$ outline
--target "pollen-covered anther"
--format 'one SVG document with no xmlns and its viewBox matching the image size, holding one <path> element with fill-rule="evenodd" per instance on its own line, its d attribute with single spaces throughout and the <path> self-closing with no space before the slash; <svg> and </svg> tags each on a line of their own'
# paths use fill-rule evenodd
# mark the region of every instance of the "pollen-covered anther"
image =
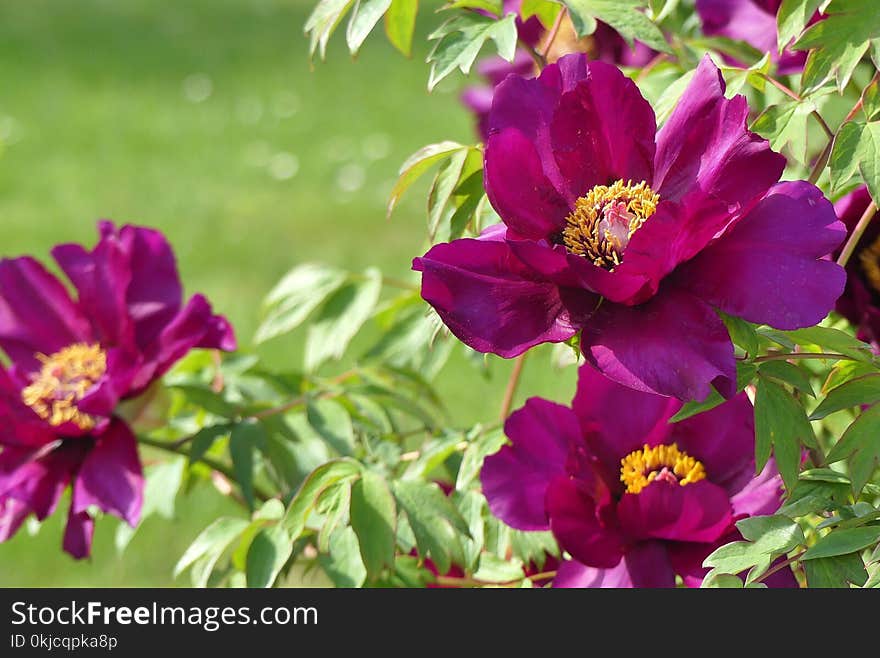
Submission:
<svg viewBox="0 0 880 658">
<path fill-rule="evenodd" d="M 567 218 L 562 237 L 564 244 L 569 252 L 586 258 L 596 265 L 611 270 L 621 262 L 630 238 L 655 211 L 659 198 L 644 181 L 634 185 L 632 181 L 619 180 L 608 186 L 596 185 L 584 196 L 577 199 L 574 209 Z"/>
<path fill-rule="evenodd" d="M 620 480 L 626 487 L 626 492 L 637 494 L 654 481 L 661 481 L 682 486 L 702 480 L 707 476 L 702 463 L 678 448 L 676 443 L 667 445 L 650 446 L 645 444 L 641 450 L 634 451 L 622 459 Z"/>
<path fill-rule="evenodd" d="M 106 353 L 96 344 L 78 343 L 66 347 L 50 355 L 37 354 L 36 358 L 42 363 L 41 371 L 33 377 L 31 384 L 22 390 L 22 400 L 52 426 L 60 426 L 71 422 L 83 430 L 90 430 L 97 424 L 93 417 L 79 410 L 77 404 L 101 378 L 106 370 Z"/>
</svg>

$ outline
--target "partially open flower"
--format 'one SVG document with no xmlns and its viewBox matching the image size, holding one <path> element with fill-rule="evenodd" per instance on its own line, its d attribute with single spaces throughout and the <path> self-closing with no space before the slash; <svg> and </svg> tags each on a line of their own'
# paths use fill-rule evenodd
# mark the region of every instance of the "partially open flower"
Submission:
<svg viewBox="0 0 880 658">
<path fill-rule="evenodd" d="M 846 266 L 847 276 L 846 289 L 837 302 L 836 310 L 850 321 L 856 329 L 859 338 L 874 345 L 876 349 L 880 349 L 880 224 L 875 216 L 860 239 Z M 834 208 L 841 221 L 845 224 L 848 233 L 852 232 L 871 202 L 871 198 L 866 187 L 861 186 L 835 203 Z"/>
<path fill-rule="evenodd" d="M 755 477 L 753 409 L 744 393 L 707 412 L 671 425 L 668 421 L 682 407 L 679 401 L 633 390 L 614 383 L 586 365 L 580 369 L 577 393 L 570 408 L 534 397 L 508 418 L 504 429 L 511 443 L 486 459 L 480 477 L 491 511 L 508 525 L 523 530 L 551 530 L 571 559 L 563 563 L 553 584 L 558 587 L 673 587 L 678 574 L 688 586 L 698 586 L 705 572 L 701 561 L 720 544 L 736 538 L 735 520 L 748 516 L 775 513 L 781 502 L 782 484 L 772 461 Z M 787 583 L 795 582 L 789 570 Z"/>
<path fill-rule="evenodd" d="M 802 73 L 807 54 L 803 51 L 784 50 L 780 56 L 778 49 L 777 14 L 783 0 L 696 0 L 696 9 L 702 24 L 703 31 L 706 35 L 727 37 L 734 40 L 743 41 L 759 51 L 770 54 L 772 62 L 776 63 L 778 72 L 782 74 Z M 813 21 L 818 20 L 818 12 Z"/>
<path fill-rule="evenodd" d="M 598 20 L 594 34 L 582 38 L 578 38 L 571 20 L 566 13 L 561 19 L 558 31 L 546 30 L 534 15 L 525 21 L 517 18 L 516 24 L 520 43 L 546 54 L 546 61 L 551 64 L 566 54 L 581 52 L 587 53 L 590 58 L 622 66 L 639 67 L 648 63 L 657 53 L 643 43 L 636 41 L 632 49 L 612 27 Z M 488 136 L 488 116 L 491 108 L 494 89 L 509 75 L 532 76 L 538 71 L 531 53 L 520 47 L 511 63 L 498 56 L 489 57 L 479 61 L 476 72 L 485 79 L 486 84 L 469 86 L 462 93 L 461 102 L 476 115 L 478 135 L 485 141 Z M 504 12 L 519 14 L 522 0 L 504 0 Z"/>
<path fill-rule="evenodd" d="M 734 348 L 718 311 L 785 330 L 814 325 L 832 308 L 846 281 L 843 269 L 824 258 L 841 243 L 845 230 L 819 188 L 802 181 L 777 183 L 786 161 L 746 127 L 748 108 L 744 97 L 724 98 L 724 83 L 716 66 L 706 56 L 666 124 L 657 132 L 653 110 L 633 82 L 609 64 L 588 61 L 585 55 L 568 55 L 533 79 L 510 76 L 497 89 L 490 118 L 484 173 L 488 198 L 504 222 L 477 238 L 436 245 L 412 265 L 422 273 L 422 294 L 458 338 L 478 351 L 513 357 L 540 343 L 565 341 L 582 332 L 583 355 L 607 376 L 632 388 L 686 400 L 706 398 L 712 384 L 727 398 L 735 392 Z"/>
<path fill-rule="evenodd" d="M 64 285 L 32 257 L 0 260 L 0 346 L 12 362 L 8 370 L 0 370 L 0 414 L 5 430 L 0 439 L 0 527 L 14 531 L 25 512 L 22 505 L 41 519 L 52 513 L 68 481 L 73 483 L 73 495 L 64 548 L 77 557 L 88 555 L 93 522 L 86 509 L 92 504 L 133 524 L 139 519 L 143 483 L 134 436 L 124 422 L 113 417 L 118 401 L 138 395 L 194 347 L 235 350 L 234 332 L 224 317 L 214 315 L 205 297 L 196 294 L 185 306 L 173 252 L 164 237 L 157 230 L 128 226 L 117 229 L 111 222 L 99 222 L 100 240 L 92 252 L 75 243 L 55 246 L 53 256 L 76 290 L 75 300 Z"/>
</svg>

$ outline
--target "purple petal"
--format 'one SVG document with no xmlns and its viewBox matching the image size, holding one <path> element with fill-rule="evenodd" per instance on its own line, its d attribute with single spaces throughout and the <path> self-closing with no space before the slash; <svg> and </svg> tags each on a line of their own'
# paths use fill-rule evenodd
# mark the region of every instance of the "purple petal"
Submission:
<svg viewBox="0 0 880 658">
<path fill-rule="evenodd" d="M 15 534 L 26 518 L 30 511 L 27 505 L 17 500 L 10 498 L 0 498 L 0 543 L 4 542 L 10 538 Z"/>
<path fill-rule="evenodd" d="M 50 354 L 76 342 L 91 342 L 91 328 L 78 307 L 71 299 L 63 285 L 37 261 L 29 257 L 0 260 L 0 346 L 12 360 L 27 371 L 39 371 L 40 363 L 35 357 L 36 353 Z"/>
<path fill-rule="evenodd" d="M 817 187 L 802 181 L 779 183 L 721 238 L 675 273 L 678 283 L 709 303 L 734 316 L 786 330 L 815 325 L 830 311 L 843 290 L 846 278 L 843 268 L 824 258 L 838 246 L 845 236 L 844 225 L 837 220 L 832 207 Z"/>
<path fill-rule="evenodd" d="M 421 293 L 423 298 L 434 307 L 444 322 L 459 339 L 477 351 L 494 353 L 504 357 L 515 357 L 535 345 L 546 342 L 560 342 L 572 337 L 579 329 L 578 318 L 573 318 L 562 297 L 557 285 L 519 260 L 506 242 L 462 239 L 446 244 L 435 245 L 424 257 L 413 260 L 413 269 L 423 272 Z M 574 291 L 585 306 L 595 305 L 595 296 Z M 552 250 L 544 249 L 549 259 L 557 258 Z"/>
<path fill-rule="evenodd" d="M 629 588 L 633 587 L 625 562 L 622 558 L 616 566 L 609 568 L 596 568 L 585 565 L 575 560 L 564 560 L 560 565 L 552 583 L 552 588 Z"/>
<path fill-rule="evenodd" d="M 725 397 L 735 394 L 735 364 L 733 347 L 724 324 L 710 307 L 694 296 L 669 288 L 645 304 L 633 308 L 605 302 L 593 315 L 582 334 L 583 351 L 586 359 L 605 375 L 622 384 L 641 391 L 675 397 L 681 400 L 703 400 L 710 392 L 710 384 L 715 386 Z"/>
<path fill-rule="evenodd" d="M 737 491 L 731 496 L 731 504 L 735 517 L 771 515 L 778 511 L 782 503 L 783 485 L 774 460 L 770 459 L 758 476 L 754 476 L 754 465 L 752 465 L 750 476 L 744 484 L 740 483 Z"/>
<path fill-rule="evenodd" d="M 634 588 L 675 588 L 675 575 L 671 565 L 665 543 L 657 541 L 649 541 L 636 543 L 626 554 L 624 559 Z"/>
<path fill-rule="evenodd" d="M 505 433 L 512 443 L 486 459 L 481 472 L 482 487 L 492 513 L 509 525 L 520 530 L 547 530 L 548 524 L 544 503 L 547 489 L 553 479 L 565 473 L 565 463 L 570 450 L 581 441 L 577 419 L 569 408 L 538 398 L 530 398 L 523 407 L 512 414 L 505 423 Z"/>
<path fill-rule="evenodd" d="M 86 511 L 74 512 L 72 503 L 65 530 L 63 541 L 63 549 L 76 559 L 82 559 L 89 556 L 91 548 L 94 531 L 94 520 Z"/>
<path fill-rule="evenodd" d="M 551 482 L 548 488 L 545 503 L 550 522 L 550 528 L 562 548 L 570 553 L 573 558 L 587 565 L 604 568 L 611 568 L 618 564 L 625 550 L 624 540 L 616 530 L 606 526 L 598 519 L 596 505 L 591 495 L 575 481 L 565 477 L 558 477 Z"/>
<path fill-rule="evenodd" d="M 0 435 L 0 445 L 28 447 L 37 447 L 53 442 L 57 437 L 56 432 L 49 426 L 29 407 L 24 404 L 21 397 L 21 388 L 11 378 L 8 372 L 0 366 L 0 425 L 4 430 Z"/>
<path fill-rule="evenodd" d="M 135 438 L 131 431 L 123 421 L 115 420 L 107 430 L 97 438 L 94 446 L 84 461 L 77 475 L 73 489 L 74 503 L 71 508 L 75 512 L 83 512 L 91 505 L 95 505 L 105 512 L 114 514 L 134 527 L 139 519 L 142 506 L 144 481 Z"/>
<path fill-rule="evenodd" d="M 654 120 L 652 107 L 641 97 L 635 84 L 612 66 L 599 62 L 588 62 L 584 54 L 572 54 L 546 67 L 536 80 L 511 76 L 496 88 L 490 117 L 485 159 L 486 188 L 490 201 L 506 224 L 522 236 L 537 239 L 545 238 L 559 231 L 576 200 L 594 186 L 618 179 L 649 180 L 654 149 Z"/>
<path fill-rule="evenodd" d="M 129 256 L 116 239 L 105 234 L 91 253 L 78 244 L 64 244 L 56 246 L 52 251 L 53 257 L 76 288 L 79 305 L 94 327 L 94 340 L 103 344 L 127 344 L 134 340 L 134 326 L 126 305 L 126 292 L 131 280 Z"/>
<path fill-rule="evenodd" d="M 589 365 L 584 365 L 579 370 L 576 394 L 572 402 L 572 407 L 580 422 L 581 430 L 591 450 L 599 459 L 604 467 L 609 485 L 614 481 L 616 489 L 621 486 L 619 480 L 621 461 L 625 456 L 647 444 L 652 446 L 664 443 L 671 428 L 666 421 L 682 406 L 677 400 L 635 390 L 617 383 L 606 377 Z"/>
<path fill-rule="evenodd" d="M 714 408 L 671 425 L 671 439 L 683 450 L 703 464 L 710 481 L 725 488 L 730 495 L 743 487 L 742 478 L 751 479 L 754 475 L 754 448 L 755 440 L 753 407 L 745 393 L 740 393 L 728 401 Z"/>
<path fill-rule="evenodd" d="M 638 494 L 625 493 L 617 506 L 618 519 L 622 530 L 632 537 L 638 539 L 663 539 L 675 541 L 686 541 L 709 542 L 714 541 L 728 531 L 732 523 L 731 507 L 726 491 L 706 480 L 703 480 L 683 486 L 660 481 L 652 482 Z"/>
<path fill-rule="evenodd" d="M 40 521 L 46 518 L 54 511 L 64 490 L 82 461 L 87 443 L 86 439 L 69 439 L 57 447 L 48 446 L 39 450 L 24 450 L 7 447 L 0 455 L 0 496 L 8 495 L 26 503 Z"/>
<path fill-rule="evenodd" d="M 724 98 L 725 86 L 719 70 L 706 54 L 674 111 L 657 136 L 654 189 L 665 200 L 679 200 L 695 189 L 734 205 L 742 205 L 777 182 L 785 166 L 785 157 L 771 151 L 768 141 L 748 131 L 746 125 L 749 109 L 744 97 Z"/>
</svg>

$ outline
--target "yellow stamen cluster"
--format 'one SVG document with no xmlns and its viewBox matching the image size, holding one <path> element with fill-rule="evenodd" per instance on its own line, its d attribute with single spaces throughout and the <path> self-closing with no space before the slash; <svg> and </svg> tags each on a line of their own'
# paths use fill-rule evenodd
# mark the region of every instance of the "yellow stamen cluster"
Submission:
<svg viewBox="0 0 880 658">
<path fill-rule="evenodd" d="M 609 186 L 599 185 L 594 187 L 583 197 L 577 199 L 575 209 L 566 219 L 566 226 L 563 231 L 563 243 L 571 253 L 583 256 L 602 268 L 611 269 L 620 264 L 628 240 L 655 211 L 660 198 L 644 181 L 636 184 L 619 180 Z M 609 217 L 609 210 L 621 207 L 622 203 L 628 216 L 628 226 L 622 235 L 613 231 Z"/>
<path fill-rule="evenodd" d="M 41 370 L 33 379 L 32 383 L 22 390 L 22 400 L 51 425 L 58 426 L 71 422 L 83 430 L 91 430 L 95 425 L 95 418 L 78 410 L 77 403 L 104 374 L 106 370 L 106 353 L 96 344 L 78 343 L 66 347 L 50 355 L 37 354 L 36 358 L 43 364 Z"/>
<path fill-rule="evenodd" d="M 876 292 L 880 292 L 880 238 L 877 238 L 871 245 L 863 249 L 859 253 L 859 260 L 863 271 L 868 282 Z"/>
<path fill-rule="evenodd" d="M 675 443 L 668 445 L 660 445 L 652 447 L 645 444 L 641 450 L 634 451 L 621 460 L 621 473 L 620 478 L 626 487 L 628 493 L 638 494 L 661 474 L 664 470 L 670 475 L 674 475 L 681 486 L 696 482 L 705 478 L 706 474 L 703 464 L 679 449 Z"/>
</svg>

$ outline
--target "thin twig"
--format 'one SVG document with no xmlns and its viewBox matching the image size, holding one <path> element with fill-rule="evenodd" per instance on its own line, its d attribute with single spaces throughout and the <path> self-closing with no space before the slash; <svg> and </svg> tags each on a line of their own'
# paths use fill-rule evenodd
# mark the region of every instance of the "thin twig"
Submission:
<svg viewBox="0 0 880 658">
<path fill-rule="evenodd" d="M 781 91 L 786 95 L 799 103 L 803 100 L 798 94 L 771 76 L 765 73 L 757 72 L 760 77 L 761 77 Z M 834 133 L 824 119 L 817 110 L 813 110 L 811 113 L 826 134 L 829 139 L 834 138 Z"/>
<path fill-rule="evenodd" d="M 651 70 L 668 58 L 668 54 L 660 52 L 655 56 L 639 71 L 634 80 L 637 83 L 643 80 Z"/>
<path fill-rule="evenodd" d="M 857 245 L 877 211 L 877 205 L 872 201 L 865 210 L 858 222 L 852 233 L 847 240 L 837 260 L 838 265 L 845 267 L 850 258 L 855 250 Z"/>
<path fill-rule="evenodd" d="M 567 8 L 563 7 L 559 13 L 554 23 L 548 36 L 547 41 L 541 54 L 541 57 L 546 65 L 548 54 L 560 30 L 563 21 L 567 13 Z"/>
<path fill-rule="evenodd" d="M 846 360 L 858 360 L 848 355 L 833 353 L 811 352 L 795 352 L 793 353 L 775 353 L 755 358 L 752 362 L 757 363 L 778 360 L 803 359 L 823 359 Z"/>
<path fill-rule="evenodd" d="M 514 367 L 506 388 L 500 412 L 500 419 L 503 424 L 509 414 L 522 372 L 527 353 L 524 353 L 515 359 Z"/>
<path fill-rule="evenodd" d="M 770 576 L 789 566 L 794 562 L 800 559 L 807 550 L 803 550 L 773 567 L 754 580 L 753 583 L 761 582 Z"/>
</svg>

